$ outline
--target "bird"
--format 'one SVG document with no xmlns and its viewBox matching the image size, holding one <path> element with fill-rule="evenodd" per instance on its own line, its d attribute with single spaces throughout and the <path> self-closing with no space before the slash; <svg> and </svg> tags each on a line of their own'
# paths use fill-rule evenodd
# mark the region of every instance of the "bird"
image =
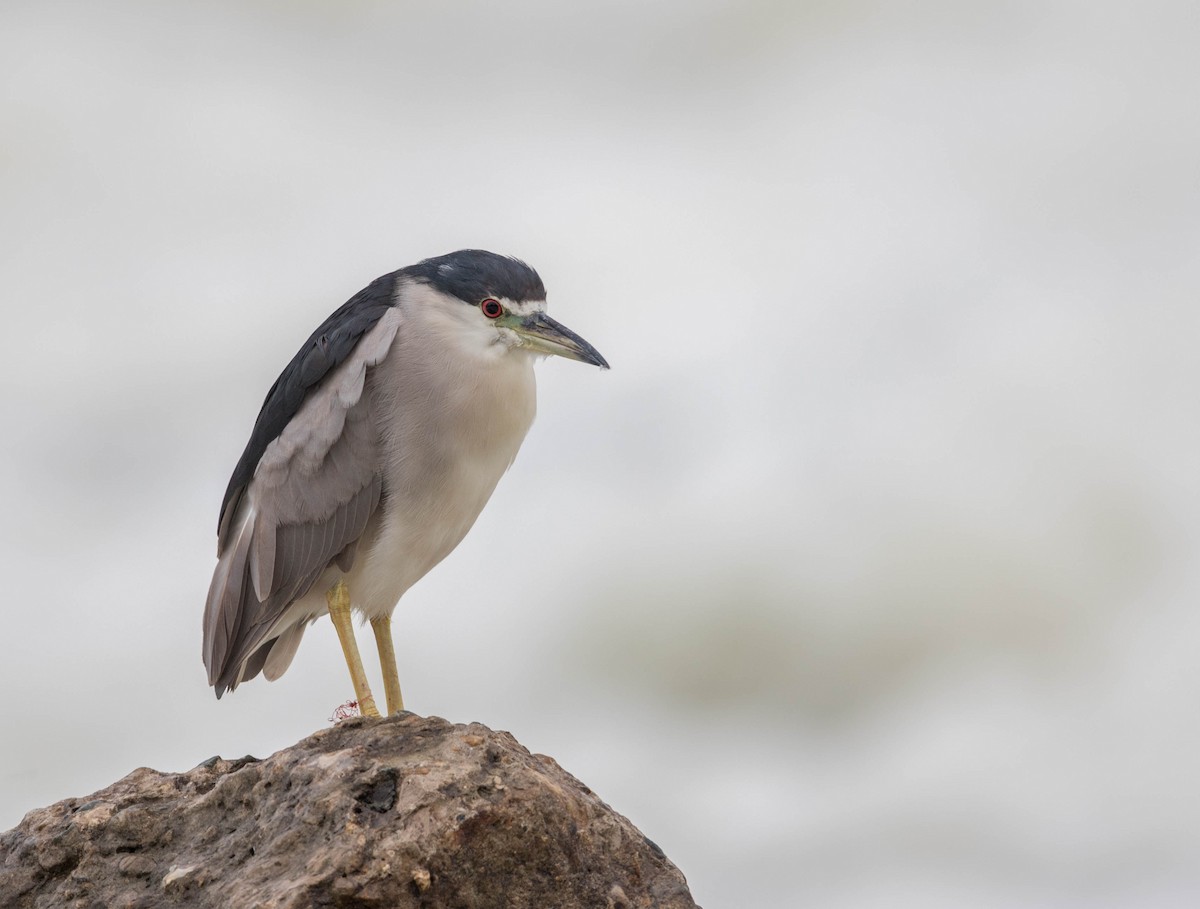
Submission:
<svg viewBox="0 0 1200 909">
<path fill-rule="evenodd" d="M 514 460 L 537 410 L 534 361 L 553 355 L 608 369 L 607 361 L 591 344 L 546 314 L 546 291 L 537 271 L 519 259 L 473 248 L 423 260 L 375 279 L 331 314 L 311 335 L 272 384 L 228 484 L 219 512 L 217 557 L 203 617 L 203 661 L 217 698 L 261 674 L 273 682 L 286 672 L 309 625 L 328 613 L 338 635 L 361 715 L 379 716 L 354 634 L 352 614 L 359 613 L 372 626 L 381 666 L 388 714 L 404 710 L 392 632 L 392 615 L 404 593 L 460 544 Z"/>
</svg>

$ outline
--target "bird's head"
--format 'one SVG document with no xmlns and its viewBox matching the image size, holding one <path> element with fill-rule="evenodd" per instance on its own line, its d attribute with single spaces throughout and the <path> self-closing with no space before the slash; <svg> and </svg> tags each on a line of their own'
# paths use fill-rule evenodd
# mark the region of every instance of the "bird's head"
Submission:
<svg viewBox="0 0 1200 909">
<path fill-rule="evenodd" d="M 456 302 L 454 309 L 464 329 L 479 333 L 488 343 L 503 345 L 505 349 L 543 355 L 556 355 L 608 369 L 608 362 L 591 344 L 546 314 L 546 291 L 536 271 L 519 260 L 480 250 L 461 250 L 449 254 L 425 260 L 408 270 L 413 278 Z M 459 309 L 457 304 L 465 304 L 470 308 Z"/>
</svg>

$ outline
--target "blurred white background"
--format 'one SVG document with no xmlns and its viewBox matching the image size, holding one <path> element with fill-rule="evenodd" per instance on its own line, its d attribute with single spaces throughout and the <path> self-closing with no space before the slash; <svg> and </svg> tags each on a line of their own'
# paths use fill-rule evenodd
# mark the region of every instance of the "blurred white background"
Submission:
<svg viewBox="0 0 1200 909">
<path fill-rule="evenodd" d="M 1200 22 L 1194 2 L 784 2 L 537 3 L 7 2 L 0 14 L 0 297 L 3 307 L 0 569 L 5 580 L 0 673 L 0 829 L 34 807 L 98 789 L 140 765 L 184 771 L 212 755 L 270 754 L 320 727 L 351 690 L 331 626 L 315 626 L 286 677 L 213 700 L 200 659 L 200 625 L 222 492 L 270 382 L 320 319 L 375 276 L 428 256 L 471 245 L 525 257 L 546 279 L 553 313 L 607 355 L 611 374 L 559 360 L 540 365 L 540 417 L 513 469 L 464 545 L 407 596 L 396 616 L 405 697 L 416 711 L 501 728 L 556 758 L 661 845 L 707 907 L 1195 906 L 1200 899 L 1200 517 L 1197 410 L 1200 261 Z"/>
</svg>

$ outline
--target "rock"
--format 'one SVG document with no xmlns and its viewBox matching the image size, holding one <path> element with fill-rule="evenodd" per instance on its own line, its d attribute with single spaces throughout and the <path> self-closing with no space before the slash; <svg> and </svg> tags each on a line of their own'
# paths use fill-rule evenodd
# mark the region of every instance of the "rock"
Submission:
<svg viewBox="0 0 1200 909">
<path fill-rule="evenodd" d="M 17 827 L 0 835 L 0 906 L 10 909 L 53 907 L 136 909 L 163 906 L 265 909 L 400 907 L 611 907 L 694 907 L 683 875 L 650 840 L 548 757 L 531 754 L 506 733 L 407 713 L 384 719 L 344 721 L 264 760 L 214 758 L 185 773 L 171 774 L 141 768 L 99 793 L 30 812 Z"/>
</svg>

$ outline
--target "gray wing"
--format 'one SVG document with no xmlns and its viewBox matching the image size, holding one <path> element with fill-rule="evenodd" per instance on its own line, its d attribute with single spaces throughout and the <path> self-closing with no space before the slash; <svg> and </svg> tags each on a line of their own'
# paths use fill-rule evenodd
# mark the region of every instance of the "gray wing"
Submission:
<svg viewBox="0 0 1200 909">
<path fill-rule="evenodd" d="M 385 357 L 399 327 L 400 311 L 392 307 L 360 339 L 351 352 L 313 388 L 276 438 L 265 447 L 252 478 L 234 504 L 235 513 L 224 515 L 218 558 L 205 609 L 203 654 L 210 681 L 219 695 L 260 671 L 267 654 L 263 646 L 286 629 L 274 627 L 290 605 L 306 594 L 332 562 L 347 572 L 353 563 L 355 548 L 379 502 L 382 489 L 382 466 L 379 432 L 370 394 L 364 394 L 367 370 Z"/>
</svg>

